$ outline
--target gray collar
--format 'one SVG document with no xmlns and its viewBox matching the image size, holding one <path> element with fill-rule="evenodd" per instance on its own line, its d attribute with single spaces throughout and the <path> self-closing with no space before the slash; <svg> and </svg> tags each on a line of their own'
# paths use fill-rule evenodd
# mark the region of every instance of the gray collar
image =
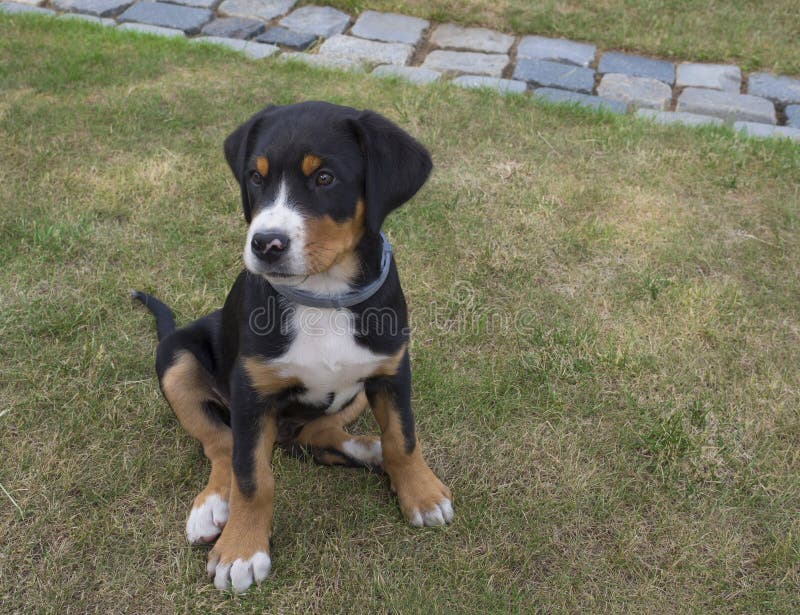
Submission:
<svg viewBox="0 0 800 615">
<path fill-rule="evenodd" d="M 338 295 L 321 295 L 291 286 L 271 284 L 275 291 L 291 302 L 310 307 L 321 308 L 347 308 L 365 301 L 376 293 L 384 283 L 388 276 L 391 260 L 392 248 L 385 236 L 381 232 L 382 250 L 380 272 L 377 278 L 365 286 L 360 288 L 348 291 Z"/>
</svg>

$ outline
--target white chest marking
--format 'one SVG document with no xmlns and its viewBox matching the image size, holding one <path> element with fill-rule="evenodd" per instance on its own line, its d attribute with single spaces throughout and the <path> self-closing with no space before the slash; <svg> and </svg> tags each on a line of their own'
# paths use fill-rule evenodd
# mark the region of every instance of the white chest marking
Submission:
<svg viewBox="0 0 800 615">
<path fill-rule="evenodd" d="M 272 362 L 279 370 L 282 377 L 299 379 L 307 390 L 299 399 L 307 403 L 321 404 L 327 401 L 330 393 L 334 393 L 334 398 L 326 412 L 331 413 L 340 410 L 343 405 L 363 389 L 363 382 L 391 357 L 384 355 L 379 355 L 356 343 L 354 338 L 355 326 L 353 313 L 345 309 L 323 309 L 295 305 L 291 323 L 294 339 L 286 353 Z"/>
</svg>

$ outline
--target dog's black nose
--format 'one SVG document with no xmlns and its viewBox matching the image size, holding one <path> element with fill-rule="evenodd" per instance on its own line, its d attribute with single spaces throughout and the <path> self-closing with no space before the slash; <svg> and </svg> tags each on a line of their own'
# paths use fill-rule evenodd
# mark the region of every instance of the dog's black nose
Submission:
<svg viewBox="0 0 800 615">
<path fill-rule="evenodd" d="M 274 231 L 266 231 L 254 234 L 251 243 L 251 248 L 253 252 L 259 259 L 267 261 L 276 261 L 287 249 L 289 244 L 289 240 L 288 236 L 282 233 Z"/>
</svg>

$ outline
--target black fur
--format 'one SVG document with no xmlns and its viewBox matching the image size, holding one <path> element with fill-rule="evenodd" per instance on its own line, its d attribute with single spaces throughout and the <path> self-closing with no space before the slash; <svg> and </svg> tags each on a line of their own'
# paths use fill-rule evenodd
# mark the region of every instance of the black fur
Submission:
<svg viewBox="0 0 800 615">
<path fill-rule="evenodd" d="M 426 150 L 414 139 L 381 116 L 371 111 L 365 111 L 350 122 L 361 143 L 366 163 L 365 197 L 370 206 L 367 211 L 367 224 L 372 233 L 377 233 L 387 215 L 414 196 L 426 181 L 432 168 L 432 162 Z"/>
<path fill-rule="evenodd" d="M 157 339 L 160 341 L 175 331 L 175 325 L 174 316 L 171 310 L 164 303 L 152 296 L 136 290 L 131 290 L 131 297 L 139 301 L 152 312 L 156 319 Z"/>
<path fill-rule="evenodd" d="M 240 186 L 242 203 L 245 219 L 249 223 L 251 219 L 251 211 L 244 174 L 246 165 L 251 133 L 258 129 L 260 122 L 276 107 L 269 106 L 238 127 L 225 139 L 223 148 L 226 160 Z"/>
</svg>

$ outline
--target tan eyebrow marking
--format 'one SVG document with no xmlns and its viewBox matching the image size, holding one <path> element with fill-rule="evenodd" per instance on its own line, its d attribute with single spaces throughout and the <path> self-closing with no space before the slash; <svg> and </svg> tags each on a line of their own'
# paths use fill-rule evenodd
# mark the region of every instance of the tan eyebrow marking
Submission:
<svg viewBox="0 0 800 615">
<path fill-rule="evenodd" d="M 261 156 L 256 159 L 256 168 L 258 172 L 261 176 L 266 177 L 269 169 L 269 165 L 268 161 L 266 157 Z"/>
<path fill-rule="evenodd" d="M 308 177 L 322 165 L 322 158 L 312 154 L 308 154 L 304 156 L 301 166 L 301 169 L 304 175 Z"/>
</svg>

